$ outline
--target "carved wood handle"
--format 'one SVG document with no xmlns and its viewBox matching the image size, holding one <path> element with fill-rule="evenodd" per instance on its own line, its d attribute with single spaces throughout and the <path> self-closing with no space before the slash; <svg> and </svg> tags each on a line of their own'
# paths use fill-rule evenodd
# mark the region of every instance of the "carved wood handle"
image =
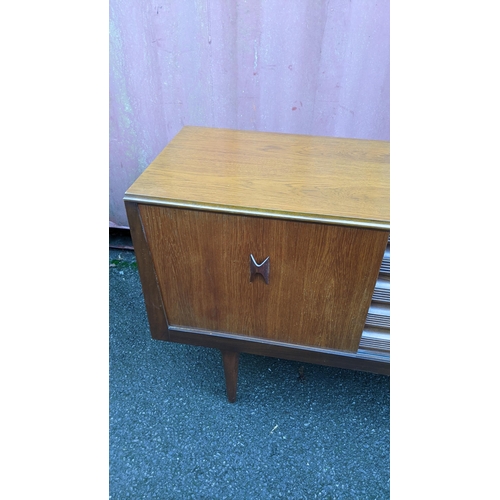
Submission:
<svg viewBox="0 0 500 500">
<path fill-rule="evenodd" d="M 257 274 L 259 274 L 263 277 L 266 284 L 269 284 L 269 266 L 270 268 L 269 261 L 270 263 L 269 256 L 260 264 L 257 264 L 253 255 L 250 253 L 250 282 L 253 282 Z"/>
</svg>

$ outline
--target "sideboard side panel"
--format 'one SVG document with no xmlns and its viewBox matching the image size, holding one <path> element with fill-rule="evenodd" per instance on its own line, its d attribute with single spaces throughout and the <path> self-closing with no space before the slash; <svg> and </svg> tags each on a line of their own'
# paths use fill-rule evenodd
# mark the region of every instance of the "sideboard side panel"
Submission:
<svg viewBox="0 0 500 500">
<path fill-rule="evenodd" d="M 160 290 L 150 251 L 144 230 L 137 202 L 136 203 L 125 201 L 125 205 L 132 239 L 144 296 L 145 304 L 152 337 L 159 340 L 168 340 L 168 323 Z"/>
</svg>

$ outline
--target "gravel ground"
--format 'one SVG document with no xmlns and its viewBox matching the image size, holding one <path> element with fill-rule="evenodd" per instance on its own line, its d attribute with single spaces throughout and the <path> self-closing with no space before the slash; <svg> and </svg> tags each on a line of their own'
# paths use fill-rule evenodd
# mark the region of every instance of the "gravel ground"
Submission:
<svg viewBox="0 0 500 500">
<path fill-rule="evenodd" d="M 110 499 L 130 499 L 388 499 L 390 495 L 390 379 L 384 376 L 244 354 L 240 356 L 237 403 L 227 403 L 220 351 L 212 349 L 151 340 L 134 252 L 110 249 L 109 289 L 110 297 L 110 378 Z"/>
</svg>

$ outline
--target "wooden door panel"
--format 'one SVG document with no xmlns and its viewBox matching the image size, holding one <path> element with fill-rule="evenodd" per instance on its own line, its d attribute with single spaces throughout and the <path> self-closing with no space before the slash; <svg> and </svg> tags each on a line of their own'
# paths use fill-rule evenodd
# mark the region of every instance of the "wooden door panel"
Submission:
<svg viewBox="0 0 500 500">
<path fill-rule="evenodd" d="M 389 234 L 383 231 L 283 220 L 145 205 L 140 205 L 140 212 L 145 234 L 149 244 L 169 324 L 267 339 L 295 344 L 356 352 Z M 250 282 L 250 253 L 259 264 L 269 256 L 269 285 L 258 275 Z"/>
</svg>

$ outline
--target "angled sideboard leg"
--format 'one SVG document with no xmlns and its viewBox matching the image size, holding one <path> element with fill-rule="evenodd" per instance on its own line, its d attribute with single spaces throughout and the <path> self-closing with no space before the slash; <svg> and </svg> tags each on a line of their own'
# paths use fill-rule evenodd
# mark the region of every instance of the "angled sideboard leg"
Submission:
<svg viewBox="0 0 500 500">
<path fill-rule="evenodd" d="M 238 371 L 239 357 L 239 353 L 237 352 L 221 350 L 222 353 L 224 370 L 226 386 L 226 390 L 228 401 L 232 403 L 236 401 L 237 385 Z"/>
</svg>

